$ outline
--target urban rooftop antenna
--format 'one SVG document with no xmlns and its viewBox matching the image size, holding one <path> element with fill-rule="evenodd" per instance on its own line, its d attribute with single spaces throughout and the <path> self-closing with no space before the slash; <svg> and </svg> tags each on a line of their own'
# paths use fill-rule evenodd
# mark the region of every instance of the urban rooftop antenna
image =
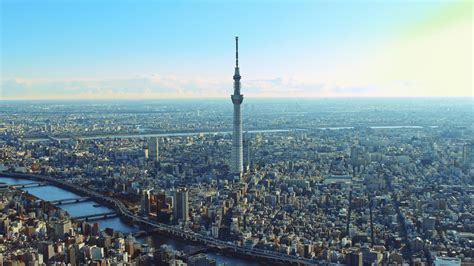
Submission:
<svg viewBox="0 0 474 266">
<path fill-rule="evenodd" d="M 238 67 L 238 36 L 235 37 L 236 45 L 236 67 Z"/>
</svg>

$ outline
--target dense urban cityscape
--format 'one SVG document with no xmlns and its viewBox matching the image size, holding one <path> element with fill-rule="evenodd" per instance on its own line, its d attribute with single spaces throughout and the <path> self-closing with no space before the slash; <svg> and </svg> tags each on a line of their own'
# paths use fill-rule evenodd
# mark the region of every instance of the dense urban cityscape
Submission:
<svg viewBox="0 0 474 266">
<path fill-rule="evenodd" d="M 430 265 L 443 260 L 459 265 L 473 263 L 474 213 L 472 99 L 349 99 L 321 100 L 249 100 L 244 110 L 243 176 L 236 179 L 230 172 L 232 139 L 231 112 L 227 100 L 122 102 L 2 102 L 2 110 L 0 166 L 3 173 L 0 258 L 6 266 L 21 262 L 54 265 L 61 263 L 100 265 L 162 264 L 167 265 L 212 265 L 216 263 L 204 250 L 211 249 L 227 256 L 249 258 L 251 262 L 285 264 L 301 259 L 300 264 L 353 265 Z M 66 205 L 35 198 L 35 189 L 51 187 L 33 179 L 18 184 L 26 184 L 26 189 L 10 183 L 19 173 L 50 177 L 88 189 L 121 201 L 131 213 L 153 222 L 215 240 L 214 247 L 198 240 L 186 240 L 202 251 L 195 254 L 169 245 L 154 246 L 135 239 L 136 233 L 161 234 L 141 225 L 127 232 L 97 226 L 97 222 L 111 220 L 96 216 L 91 221 L 73 217 L 61 208 L 81 203 Z M 278 260 L 232 252 L 229 247 L 219 247 L 217 240 L 249 250 L 262 250 L 281 255 Z M 181 238 L 169 234 L 169 238 Z"/>
<path fill-rule="evenodd" d="M 307 266 L 474 266 L 474 107 L 472 69 L 472 2 L 464 0 L 440 1 L 411 0 L 407 1 L 186 1 L 73 1 L 1 0 L 0 11 L 0 266 L 235 266 L 282 265 Z"/>
</svg>

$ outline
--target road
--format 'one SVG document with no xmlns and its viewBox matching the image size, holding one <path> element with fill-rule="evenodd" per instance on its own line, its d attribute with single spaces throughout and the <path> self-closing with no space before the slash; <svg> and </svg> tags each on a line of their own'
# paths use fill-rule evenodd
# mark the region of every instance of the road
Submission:
<svg viewBox="0 0 474 266">
<path fill-rule="evenodd" d="M 199 234 L 191 230 L 187 230 L 170 225 L 159 223 L 144 217 L 139 216 L 133 213 L 119 200 L 101 194 L 97 192 L 81 186 L 67 182 L 63 180 L 46 176 L 32 174 L 2 173 L 6 176 L 21 178 L 32 179 L 43 181 L 77 192 L 83 196 L 91 197 L 111 207 L 122 216 L 137 223 L 175 236 L 181 238 L 201 243 L 209 247 L 217 248 L 223 251 L 229 251 L 242 254 L 264 260 L 273 260 L 281 263 L 301 265 L 317 265 L 325 262 L 282 253 L 274 251 L 255 248 L 247 248 L 239 246 L 231 242 L 227 242 L 207 236 Z"/>
</svg>

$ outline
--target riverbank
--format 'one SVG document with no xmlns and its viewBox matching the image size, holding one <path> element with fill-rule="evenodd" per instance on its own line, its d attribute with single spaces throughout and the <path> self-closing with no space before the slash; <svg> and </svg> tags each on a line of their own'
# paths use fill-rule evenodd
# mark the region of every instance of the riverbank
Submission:
<svg viewBox="0 0 474 266">
<path fill-rule="evenodd" d="M 199 248 L 204 246 L 197 242 L 189 240 L 184 241 L 172 234 L 166 234 L 153 232 L 145 237 L 137 238 L 138 243 L 147 244 L 157 249 L 164 244 L 168 245 L 177 250 L 183 250 L 189 247 Z M 227 254 L 217 249 L 206 247 L 206 254 L 211 258 L 215 259 L 218 265 L 224 263 L 228 265 L 251 265 L 255 266 L 264 264 L 248 259 L 248 256 L 242 255 L 238 253 Z M 52 186 L 44 186 L 40 187 L 34 187 L 26 188 L 30 194 L 42 200 L 50 201 L 51 200 L 58 200 L 62 198 L 72 198 L 86 195 L 75 194 L 68 190 Z M 104 219 L 93 221 L 98 223 L 99 227 L 103 229 L 107 228 L 111 228 L 115 231 L 119 231 L 125 234 L 140 230 L 138 227 L 125 224 L 123 218 L 117 217 L 118 218 Z M 94 201 L 84 202 L 79 203 L 62 205 L 58 207 L 68 212 L 72 217 L 81 215 L 85 212 L 90 213 L 95 210 L 100 211 L 104 211 L 104 209 L 96 209 L 93 207 Z M 8 178 L 12 179 L 7 183 L 31 183 L 31 180 L 37 180 L 39 176 L 34 175 L 11 173 L 0 173 L 0 181 Z"/>
</svg>

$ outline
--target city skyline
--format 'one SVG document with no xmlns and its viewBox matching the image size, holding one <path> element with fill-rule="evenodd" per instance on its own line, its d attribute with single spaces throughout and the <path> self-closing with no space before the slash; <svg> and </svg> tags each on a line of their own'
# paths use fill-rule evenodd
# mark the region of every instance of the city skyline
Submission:
<svg viewBox="0 0 474 266">
<path fill-rule="evenodd" d="M 229 59 L 233 52 L 227 45 L 236 34 L 247 40 L 243 47 L 246 51 L 243 61 L 246 72 L 242 84 L 246 89 L 246 96 L 253 98 L 286 97 L 472 97 L 472 5 L 471 1 L 408 2 L 390 1 L 384 4 L 371 1 L 344 2 L 302 1 L 295 5 L 288 2 L 265 1 L 261 3 L 239 2 L 220 4 L 213 2 L 144 2 L 134 5 L 127 1 L 92 4 L 86 1 L 59 2 L 3 1 L 1 5 L 2 21 L 0 100 L 27 99 L 106 99 L 227 98 L 231 83 L 228 75 L 234 61 Z M 236 14 L 245 14 L 244 20 L 232 19 Z"/>
<path fill-rule="evenodd" d="M 472 83 L 472 2 L 465 0 L 342 0 L 182 1 L 0 0 L 0 265 L 87 265 L 132 266 L 176 265 L 183 266 L 334 265 L 360 266 L 371 265 L 461 266 L 474 265 L 474 127 Z"/>
<path fill-rule="evenodd" d="M 231 150 L 242 143 L 233 136 L 241 134 L 240 123 L 233 123 L 229 98 L 225 102 L 211 101 L 101 101 L 97 102 L 83 101 L 2 101 L 0 105 L 5 115 L 0 127 L 0 231 L 3 237 L 3 251 L 0 255 L 0 264 L 10 265 L 25 263 L 43 265 L 63 263 L 91 265 L 269 265 L 343 265 L 352 266 L 375 265 L 465 265 L 473 263 L 473 214 L 474 150 L 472 119 L 472 101 L 458 98 L 382 100 L 261 101 L 257 104 L 246 102 L 244 150 L 244 177 L 235 179 Z M 239 72 L 237 68 L 235 90 L 239 89 Z M 235 101 L 239 96 L 243 89 L 232 94 Z"/>
</svg>

